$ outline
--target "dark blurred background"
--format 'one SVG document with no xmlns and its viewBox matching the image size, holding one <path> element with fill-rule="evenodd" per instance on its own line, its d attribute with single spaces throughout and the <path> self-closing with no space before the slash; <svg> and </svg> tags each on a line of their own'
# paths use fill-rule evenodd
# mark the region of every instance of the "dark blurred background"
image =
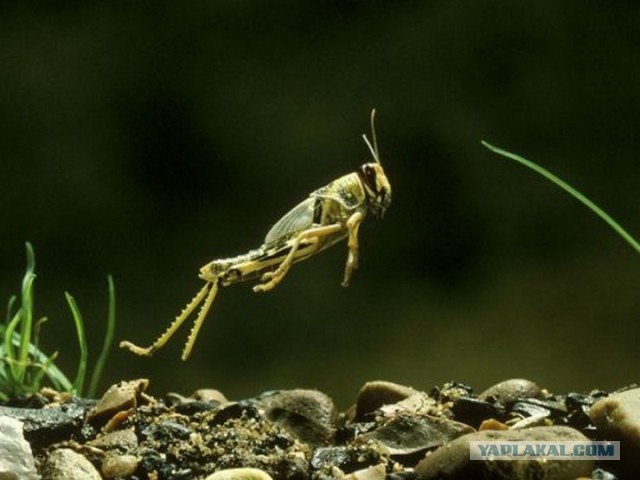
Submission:
<svg viewBox="0 0 640 480">
<path fill-rule="evenodd" d="M 237 255 L 259 245 L 271 224 L 313 190 L 371 159 L 360 135 L 369 132 L 370 108 L 377 107 L 379 149 L 394 191 L 393 204 L 382 221 L 368 220 L 361 230 L 361 266 L 347 290 L 340 286 L 347 249 L 342 244 L 296 267 L 273 293 L 254 294 L 247 283 L 222 289 L 187 364 L 179 359 L 189 327 L 185 326 L 152 360 L 114 349 L 102 384 L 148 375 L 153 394 L 215 386 L 234 399 L 277 388 L 316 387 L 346 406 L 366 380 L 385 379 L 424 388 L 450 380 L 464 381 L 480 389 L 508 377 L 527 377 L 554 391 L 610 389 L 637 381 L 640 256 L 587 209 L 539 176 L 482 148 L 483 139 L 539 162 L 590 196 L 636 236 L 640 236 L 638 137 L 640 122 L 640 4 L 631 1 L 599 2 L 542 0 L 537 2 L 361 1 L 217 1 L 132 3 L 44 2 L 38 7 L 3 2 L 0 11 L 0 301 L 18 292 L 25 266 L 24 241 L 33 242 L 37 257 L 36 314 L 49 316 L 42 338 L 44 351 L 60 350 L 59 362 L 73 377 L 78 354 L 74 329 L 62 292 L 71 291 L 84 314 L 92 355 L 98 355 L 106 322 L 106 274 L 114 276 L 118 294 L 117 338 L 147 345 L 163 330 L 201 286 L 197 269 L 212 259 Z"/>
</svg>

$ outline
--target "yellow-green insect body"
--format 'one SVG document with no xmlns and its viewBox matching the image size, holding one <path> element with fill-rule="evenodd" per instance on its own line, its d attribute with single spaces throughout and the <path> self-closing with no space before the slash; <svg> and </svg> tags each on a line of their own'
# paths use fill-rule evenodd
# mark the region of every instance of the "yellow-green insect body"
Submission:
<svg viewBox="0 0 640 480">
<path fill-rule="evenodd" d="M 121 342 L 120 346 L 128 349 L 134 353 L 148 356 L 164 345 L 198 305 L 202 304 L 182 355 L 183 361 L 189 356 L 200 328 L 221 286 L 257 279 L 262 282 L 252 287 L 255 292 L 269 291 L 280 283 L 292 265 L 310 257 L 347 238 L 348 254 L 342 285 L 347 286 L 354 271 L 358 265 L 358 233 L 360 225 L 368 213 L 381 218 L 391 201 L 391 187 L 380 162 L 374 125 L 375 111 L 372 111 L 371 122 L 373 141 L 373 147 L 364 134 L 363 137 L 373 156 L 374 162 L 364 164 L 356 171 L 343 176 L 316 190 L 274 224 L 268 232 L 262 245 L 256 249 L 235 257 L 214 260 L 201 268 L 199 277 L 206 282 L 204 286 L 168 328 L 151 346 L 144 348 L 127 341 Z"/>
</svg>

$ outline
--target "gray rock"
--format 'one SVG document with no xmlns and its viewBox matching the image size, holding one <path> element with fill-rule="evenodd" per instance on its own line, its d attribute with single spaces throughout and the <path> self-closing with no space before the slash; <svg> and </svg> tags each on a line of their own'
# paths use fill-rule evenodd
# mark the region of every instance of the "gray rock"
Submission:
<svg viewBox="0 0 640 480">
<path fill-rule="evenodd" d="M 91 462 L 82 455 L 68 448 L 64 448 L 55 450 L 49 454 L 43 468 L 43 476 L 44 480 L 101 480 L 101 476 Z"/>
<path fill-rule="evenodd" d="M 386 381 L 372 381 L 366 383 L 361 389 L 358 395 L 355 420 L 360 421 L 368 420 L 370 415 L 380 408 L 386 405 L 394 404 L 407 398 L 418 392 L 410 387 Z"/>
<path fill-rule="evenodd" d="M 330 397 L 323 393 L 316 390 L 294 389 L 281 391 L 265 394 L 256 400 L 256 407 L 270 420 L 277 423 L 302 441 L 315 445 L 325 445 L 331 442 L 335 434 L 335 422 L 337 415 L 336 407 Z"/>
<path fill-rule="evenodd" d="M 391 455 L 409 455 L 424 450 L 436 448 L 462 435 L 474 431 L 470 426 L 445 418 L 422 415 L 402 414 L 391 420 L 381 427 L 372 432 L 361 435 L 362 440 L 375 440 L 383 444 Z"/>
<path fill-rule="evenodd" d="M 490 387 L 481 393 L 478 397 L 481 400 L 507 405 L 524 398 L 535 398 L 539 396 L 541 392 L 540 387 L 534 382 L 524 379 L 510 379 L 501 382 Z"/>
<path fill-rule="evenodd" d="M 87 404 L 93 403 L 78 399 L 73 399 L 61 405 L 54 404 L 44 408 L 30 408 L 0 407 L 0 416 L 5 416 L 19 420 L 23 423 L 23 430 L 26 437 L 34 447 L 45 447 L 67 438 L 70 432 L 80 428 L 87 410 Z"/>
<path fill-rule="evenodd" d="M 640 387 L 614 394 L 599 400 L 590 407 L 589 416 L 593 423 L 607 440 L 619 440 L 621 444 L 621 461 L 630 469 L 640 469 Z"/>
<path fill-rule="evenodd" d="M 417 465 L 415 470 L 420 480 L 425 480 L 445 478 L 449 480 L 463 480 L 475 478 L 502 480 L 531 480 L 535 479 L 554 480 L 573 480 L 581 476 L 590 477 L 594 465 L 593 461 L 540 460 L 496 461 L 484 461 L 470 460 L 469 442 L 475 441 L 590 441 L 582 433 L 569 427 L 559 426 L 535 427 L 527 430 L 509 431 L 483 431 L 470 433 L 459 438 L 429 454 Z"/>
<path fill-rule="evenodd" d="M 0 480 L 35 480 L 40 478 L 36 471 L 35 464 L 30 445 L 25 439 L 23 433 L 23 424 L 18 420 L 4 416 L 0 416 Z"/>
</svg>

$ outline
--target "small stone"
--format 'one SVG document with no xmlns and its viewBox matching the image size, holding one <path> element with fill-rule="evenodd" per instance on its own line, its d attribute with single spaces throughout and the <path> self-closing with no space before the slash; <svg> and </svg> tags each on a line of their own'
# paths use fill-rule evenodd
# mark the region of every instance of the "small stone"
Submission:
<svg viewBox="0 0 640 480">
<path fill-rule="evenodd" d="M 344 476 L 342 480 L 385 480 L 386 474 L 384 465 L 378 463 L 378 465 L 364 469 L 356 471 Z"/>
<path fill-rule="evenodd" d="M 531 404 L 527 402 L 517 402 L 511 406 L 511 412 L 519 414 L 523 417 L 548 417 L 551 415 L 551 411 L 544 407 L 537 405 Z"/>
<path fill-rule="evenodd" d="M 483 421 L 480 425 L 478 429 L 479 431 L 490 430 L 508 430 L 509 426 L 495 419 L 491 418 Z"/>
<path fill-rule="evenodd" d="M 127 477 L 133 474 L 136 470 L 140 461 L 135 455 L 107 455 L 103 461 L 101 468 L 102 475 L 106 478 L 112 478 Z"/>
<path fill-rule="evenodd" d="M 93 422 L 100 421 L 110 417 L 120 411 L 126 410 L 136 406 L 138 397 L 147 387 L 149 382 L 146 378 L 129 381 L 124 381 L 110 387 L 94 407 L 88 412 L 88 421 Z"/>
<path fill-rule="evenodd" d="M 529 398 L 536 398 L 540 395 L 541 391 L 540 387 L 534 382 L 524 379 L 509 379 L 496 384 L 479 394 L 478 399 L 494 403 L 499 403 L 506 406 L 520 399 Z"/>
<path fill-rule="evenodd" d="M 4 416 L 0 416 L 0 479 L 13 480 L 35 480 L 40 478 L 36 471 L 34 459 L 29 443 L 25 439 L 23 433 L 23 425 L 21 421 Z"/>
<path fill-rule="evenodd" d="M 87 446 L 98 448 L 104 450 L 111 450 L 130 451 L 138 447 L 138 439 L 133 428 L 126 428 L 128 429 L 119 430 L 107 433 L 87 442 Z"/>
<path fill-rule="evenodd" d="M 525 404 L 531 406 L 531 414 L 537 414 L 542 412 L 541 408 L 548 410 L 552 419 L 562 419 L 569 413 L 565 404 L 565 400 L 560 398 L 550 397 L 551 398 L 544 399 L 530 398 L 521 400 L 518 404 L 523 405 Z M 536 411 L 534 407 L 539 407 Z"/>
<path fill-rule="evenodd" d="M 629 468 L 640 468 L 640 387 L 607 396 L 599 400 L 590 407 L 589 416 L 593 423 L 607 440 L 619 440 L 621 444 L 621 450 L 625 452 L 621 457 L 621 461 Z"/>
<path fill-rule="evenodd" d="M 238 419 L 244 416 L 250 418 L 258 418 L 260 415 L 256 407 L 250 404 L 246 401 L 240 402 L 228 402 L 215 409 L 214 417 L 211 423 L 213 425 L 222 425 L 226 422 L 231 420 Z"/>
<path fill-rule="evenodd" d="M 232 468 L 218 471 L 206 477 L 205 480 L 272 480 L 272 477 L 267 473 L 262 470 L 255 468 Z"/>
<path fill-rule="evenodd" d="M 379 409 L 383 417 L 392 418 L 399 414 L 406 413 L 425 415 L 435 415 L 439 414 L 439 408 L 436 401 L 426 393 L 422 392 L 418 392 L 396 403 L 383 406 Z"/>
<path fill-rule="evenodd" d="M 593 471 L 592 476 L 587 479 L 588 480 L 619 480 L 616 476 L 611 473 L 599 468 L 598 468 Z"/>
<path fill-rule="evenodd" d="M 462 435 L 474 430 L 469 426 L 446 418 L 421 415 L 404 414 L 399 415 L 371 433 L 361 435 L 361 439 L 375 440 L 385 446 L 391 455 L 408 455 L 425 450 L 436 448 Z"/>
<path fill-rule="evenodd" d="M 530 428 L 535 426 L 539 426 L 552 425 L 552 422 L 548 418 L 549 412 L 542 412 L 528 417 L 522 418 L 518 420 L 516 419 L 511 420 L 508 422 L 512 430 L 520 430 Z"/>
<path fill-rule="evenodd" d="M 496 480 L 528 480 L 534 478 L 549 480 L 573 480 L 581 476 L 591 476 L 594 462 L 589 460 L 573 461 L 541 459 L 510 461 L 484 461 L 470 460 L 470 449 L 469 445 L 471 441 L 590 441 L 582 433 L 569 427 L 554 426 L 552 427 L 535 427 L 527 430 L 489 431 L 474 432 L 463 436 L 427 455 L 415 468 L 419 479 L 426 480 L 446 478 L 448 480 L 465 480 L 471 478 L 490 478 Z"/>
<path fill-rule="evenodd" d="M 313 469 L 318 470 L 330 471 L 337 468 L 343 471 L 352 471 L 364 469 L 379 463 L 383 455 L 380 450 L 377 443 L 369 442 L 361 442 L 357 444 L 324 447 L 316 448 L 310 460 L 310 464 Z M 385 450 L 384 455 L 388 455 Z"/>
<path fill-rule="evenodd" d="M 499 404 L 494 404 L 471 397 L 461 396 L 454 401 L 451 410 L 454 416 L 455 420 L 459 421 L 476 428 L 485 420 L 489 418 L 503 418 L 505 414 L 504 408 Z"/>
<path fill-rule="evenodd" d="M 263 395 L 256 400 L 256 407 L 263 412 L 266 418 L 280 425 L 301 440 L 312 445 L 325 445 L 332 441 L 336 433 L 335 423 L 337 412 L 333 401 L 325 394 L 316 390 L 295 389 L 275 392 Z"/>
<path fill-rule="evenodd" d="M 356 407 L 355 421 L 366 421 L 377 410 L 386 405 L 394 404 L 407 398 L 418 392 L 410 387 L 386 381 L 372 381 L 366 383 L 359 392 Z"/>
<path fill-rule="evenodd" d="M 91 462 L 82 455 L 68 448 L 63 448 L 52 451 L 47 458 L 43 470 L 43 477 L 49 480 L 101 480 L 101 476 Z"/>
<path fill-rule="evenodd" d="M 218 390 L 214 389 L 200 389 L 195 391 L 192 395 L 193 399 L 200 401 L 213 402 L 219 404 L 223 404 L 229 402 L 225 395 Z"/>
<path fill-rule="evenodd" d="M 578 393 L 570 393 L 566 395 L 565 402 L 568 411 L 567 424 L 572 427 L 581 430 L 591 427 L 591 421 L 589 417 L 590 408 L 597 399 L 592 396 Z"/>
</svg>

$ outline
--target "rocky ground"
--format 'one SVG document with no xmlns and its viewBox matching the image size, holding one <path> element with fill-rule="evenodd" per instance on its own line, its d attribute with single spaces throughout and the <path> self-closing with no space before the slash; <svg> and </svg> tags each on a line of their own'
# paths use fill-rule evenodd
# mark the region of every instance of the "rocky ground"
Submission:
<svg viewBox="0 0 640 480">
<path fill-rule="evenodd" d="M 226 479 L 334 479 L 359 480 L 444 479 L 502 479 L 571 480 L 580 479 L 619 480 L 640 478 L 640 389 L 633 386 L 610 393 L 596 390 L 589 393 L 552 394 L 528 380 L 514 379 L 499 383 L 476 395 L 467 384 L 449 383 L 426 392 L 389 382 L 373 381 L 362 386 L 354 406 L 344 412 L 338 412 L 331 398 L 319 391 L 302 389 L 268 392 L 251 399 L 230 402 L 218 390 L 200 390 L 188 398 L 172 393 L 161 399 L 146 395 L 147 379 L 122 382 L 109 388 L 100 400 L 87 400 L 43 389 L 38 395 L 0 407 L 0 480 L 45 479 L 49 480 L 136 479 L 143 480 Z M 621 461 L 563 461 L 559 460 L 473 461 L 469 460 L 469 441 L 484 440 L 620 440 Z"/>
</svg>

